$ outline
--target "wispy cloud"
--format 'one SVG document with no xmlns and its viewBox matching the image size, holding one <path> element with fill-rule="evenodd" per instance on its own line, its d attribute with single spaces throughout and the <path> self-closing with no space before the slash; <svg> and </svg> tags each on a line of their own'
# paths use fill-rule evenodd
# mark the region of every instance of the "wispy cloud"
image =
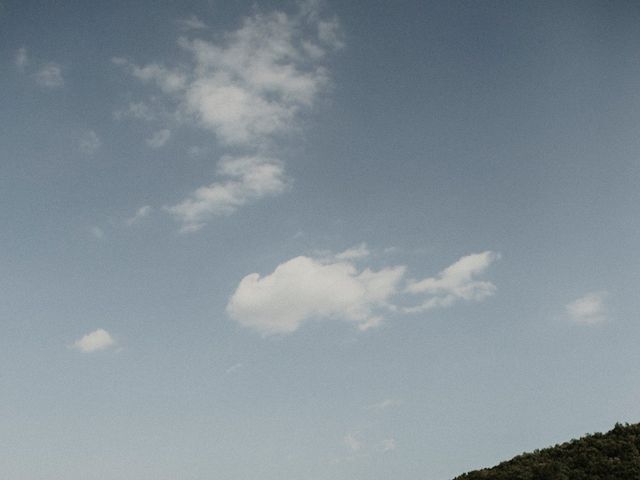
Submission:
<svg viewBox="0 0 640 480">
<path fill-rule="evenodd" d="M 182 232 L 197 231 L 214 215 L 231 213 L 249 201 L 284 192 L 284 164 L 273 156 L 275 139 L 282 139 L 299 130 L 299 114 L 312 108 L 318 96 L 329 84 L 326 55 L 342 46 L 339 24 L 335 18 L 323 18 L 318 9 L 319 2 L 301 2 L 294 13 L 279 11 L 267 13 L 259 11 L 243 19 L 238 28 L 218 36 L 217 40 L 181 37 L 178 42 L 188 58 L 177 66 L 167 66 L 159 62 L 140 65 L 119 56 L 112 61 L 128 71 L 134 78 L 159 90 L 164 98 L 167 111 L 174 110 L 173 118 L 196 125 L 213 133 L 221 145 L 234 149 L 234 155 L 243 158 L 270 158 L 259 162 L 230 181 L 217 182 L 196 190 L 182 202 L 166 209 L 182 223 Z M 181 25 L 202 33 L 204 25 L 196 16 L 181 20 Z M 262 189 L 263 180 L 253 181 L 256 172 L 270 176 L 269 188 Z M 218 170 L 224 176 L 230 160 L 223 159 Z M 135 115 L 145 116 L 135 108 Z M 248 153 L 237 154 L 239 149 Z"/>
<path fill-rule="evenodd" d="M 60 65 L 54 62 L 50 62 L 41 67 L 35 74 L 36 83 L 43 87 L 52 89 L 64 86 L 64 79 L 62 73 L 62 69 Z"/>
<path fill-rule="evenodd" d="M 571 320 L 578 324 L 585 325 L 592 325 L 604 322 L 607 318 L 607 310 L 605 301 L 609 293 L 603 291 L 591 292 L 567 304 L 565 309 Z"/>
<path fill-rule="evenodd" d="M 438 307 L 452 306 L 457 300 L 479 301 L 495 293 L 496 287 L 491 282 L 475 280 L 498 256 L 490 251 L 463 257 L 435 277 L 418 282 L 405 280 L 406 266 L 391 266 L 375 270 L 369 268 L 359 269 L 351 260 L 342 260 L 329 256 L 318 258 L 299 256 L 278 265 L 273 272 L 263 277 L 255 272 L 243 278 L 228 302 L 227 311 L 231 318 L 266 335 L 291 333 L 295 331 L 305 322 L 314 319 L 336 319 L 353 323 L 361 330 L 377 327 L 384 321 L 385 312 L 412 313 Z M 428 298 L 417 307 L 403 306 L 407 301 L 400 298 L 404 292 L 410 292 L 412 296 L 420 294 Z"/>
<path fill-rule="evenodd" d="M 486 251 L 481 253 L 473 254 L 463 257 L 453 264 L 442 271 L 435 277 L 431 277 L 418 281 L 409 282 L 406 291 L 413 294 L 428 294 L 429 298 L 423 303 L 416 307 L 408 307 L 403 310 L 408 313 L 414 313 L 426 311 L 434 308 L 448 306 L 459 300 L 481 300 L 494 294 L 496 290 L 495 285 L 488 281 L 477 280 L 476 277 L 484 273 L 489 266 L 501 257 L 500 255 L 490 251 Z"/>
<path fill-rule="evenodd" d="M 112 336 L 105 330 L 101 328 L 85 335 L 73 344 L 73 348 L 74 348 L 84 353 L 90 353 L 114 347 L 116 343 Z"/>
<path fill-rule="evenodd" d="M 103 230 L 99 227 L 98 226 L 94 226 L 90 228 L 90 232 L 93 237 L 98 240 L 102 240 L 105 238 L 105 234 Z"/>
<path fill-rule="evenodd" d="M 177 20 L 177 23 L 182 30 L 199 30 L 206 29 L 207 25 L 195 15 L 191 15 L 187 17 Z"/>
<path fill-rule="evenodd" d="M 26 47 L 22 47 L 17 50 L 15 57 L 15 65 L 19 71 L 24 72 L 29 64 L 30 62 L 28 54 Z"/>
<path fill-rule="evenodd" d="M 130 226 L 135 224 L 141 221 L 142 219 L 147 217 L 152 211 L 152 206 L 146 205 L 139 208 L 134 215 L 126 220 L 126 224 Z"/>
<path fill-rule="evenodd" d="M 354 433 L 347 433 L 343 438 L 344 445 L 352 452 L 357 452 L 361 450 L 362 446 L 361 442 Z"/>
<path fill-rule="evenodd" d="M 398 399 L 394 398 L 389 398 L 373 404 L 365 406 L 366 410 L 378 411 L 387 410 L 385 409 L 397 407 L 402 405 L 402 401 Z"/>
<path fill-rule="evenodd" d="M 102 146 L 102 142 L 96 132 L 92 130 L 87 130 L 81 137 L 78 142 L 78 149 L 83 153 L 87 155 L 92 155 L 96 153 Z"/>
<path fill-rule="evenodd" d="M 165 210 L 175 216 L 182 224 L 182 232 L 192 232 L 201 228 L 210 217 L 217 215 L 229 215 L 242 205 L 254 200 L 281 193 L 287 188 L 287 181 L 282 163 L 275 159 L 258 156 L 249 156 L 245 157 L 224 157 L 218 165 L 217 172 L 222 180 L 196 190 L 186 199 L 176 205 L 165 207 Z"/>
<path fill-rule="evenodd" d="M 150 147 L 154 149 L 160 148 L 166 144 L 169 139 L 171 135 L 171 131 L 167 129 L 162 129 L 155 132 L 146 140 L 146 144 Z"/>
</svg>

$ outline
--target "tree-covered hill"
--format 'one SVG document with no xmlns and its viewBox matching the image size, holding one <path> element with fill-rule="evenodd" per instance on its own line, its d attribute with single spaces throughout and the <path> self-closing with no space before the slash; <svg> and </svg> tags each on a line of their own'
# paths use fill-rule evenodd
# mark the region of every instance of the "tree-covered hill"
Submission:
<svg viewBox="0 0 640 480">
<path fill-rule="evenodd" d="M 640 480 L 640 424 L 628 425 L 617 424 L 612 430 L 604 434 L 598 433 L 548 448 L 517 456 L 496 466 L 463 474 L 453 480 Z"/>
</svg>

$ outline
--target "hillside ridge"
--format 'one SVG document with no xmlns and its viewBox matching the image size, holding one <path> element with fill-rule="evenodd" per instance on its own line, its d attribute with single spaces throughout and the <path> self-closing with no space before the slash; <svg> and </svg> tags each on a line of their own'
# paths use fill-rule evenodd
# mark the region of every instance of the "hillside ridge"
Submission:
<svg viewBox="0 0 640 480">
<path fill-rule="evenodd" d="M 623 424 L 617 423 L 612 430 L 605 433 L 595 433 L 554 446 L 519 455 L 495 466 L 465 473 L 452 480 L 640 480 L 640 424 Z"/>
</svg>

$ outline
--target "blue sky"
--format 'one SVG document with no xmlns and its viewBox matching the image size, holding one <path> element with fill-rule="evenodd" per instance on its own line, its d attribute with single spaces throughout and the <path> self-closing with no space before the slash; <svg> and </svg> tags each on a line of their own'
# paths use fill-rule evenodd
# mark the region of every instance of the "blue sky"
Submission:
<svg viewBox="0 0 640 480">
<path fill-rule="evenodd" d="M 46 2 L 5 0 L 0 11 L 0 266 L 0 463 L 6 477 L 25 480 L 216 479 L 445 479 L 529 450 L 640 418 L 639 286 L 640 202 L 640 8 L 633 2 L 142 2 Z"/>
</svg>

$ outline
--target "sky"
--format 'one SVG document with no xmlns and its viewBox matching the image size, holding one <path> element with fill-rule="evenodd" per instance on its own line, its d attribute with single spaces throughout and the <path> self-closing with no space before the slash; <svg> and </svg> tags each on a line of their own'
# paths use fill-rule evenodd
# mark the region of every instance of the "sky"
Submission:
<svg viewBox="0 0 640 480">
<path fill-rule="evenodd" d="M 621 422 L 640 422 L 640 254 L 640 7 L 636 2 L 376 1 L 225 2 L 213 0 L 110 2 L 4 0 L 0 5 L 0 461 L 4 476 L 17 480 L 168 480 L 172 479 L 441 480 Z"/>
</svg>

